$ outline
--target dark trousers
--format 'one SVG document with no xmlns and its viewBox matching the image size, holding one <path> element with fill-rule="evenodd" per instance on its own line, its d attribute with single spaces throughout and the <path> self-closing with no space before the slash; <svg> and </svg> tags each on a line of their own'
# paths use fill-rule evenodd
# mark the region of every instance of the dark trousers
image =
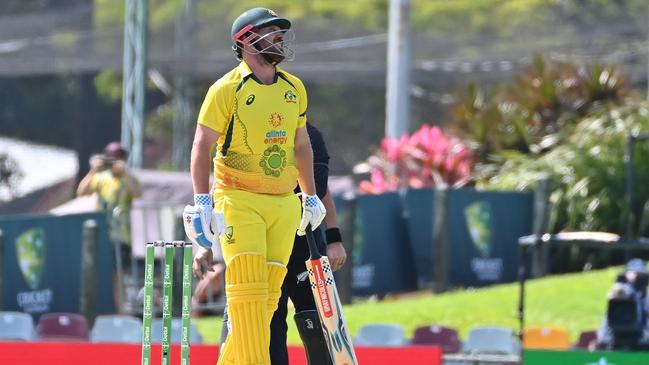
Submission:
<svg viewBox="0 0 649 365">
<path fill-rule="evenodd" d="M 307 242 L 305 236 L 296 236 L 294 245 L 290 259 L 287 267 L 288 271 L 282 286 L 282 295 L 279 300 L 278 308 L 274 314 L 271 323 L 270 356 L 272 365 L 288 365 L 288 355 L 286 346 L 287 334 L 287 307 L 288 297 L 294 304 L 296 313 L 306 310 L 316 310 L 315 303 L 306 270 L 305 261 L 309 259 L 309 252 Z M 320 254 L 326 255 L 326 245 L 322 237 L 322 232 L 319 227 L 314 233 Z M 303 280 L 297 279 L 300 274 L 303 274 L 299 277 Z"/>
</svg>

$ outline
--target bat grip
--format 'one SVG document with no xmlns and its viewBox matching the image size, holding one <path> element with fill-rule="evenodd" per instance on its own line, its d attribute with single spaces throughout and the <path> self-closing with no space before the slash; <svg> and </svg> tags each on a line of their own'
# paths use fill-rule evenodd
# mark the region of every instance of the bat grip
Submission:
<svg viewBox="0 0 649 365">
<path fill-rule="evenodd" d="M 305 233 L 307 240 L 308 248 L 309 246 L 310 258 L 311 260 L 315 260 L 321 258 L 322 256 L 319 251 L 316 244 L 315 239 L 311 225 L 312 224 L 308 224 L 306 228 Z"/>
</svg>

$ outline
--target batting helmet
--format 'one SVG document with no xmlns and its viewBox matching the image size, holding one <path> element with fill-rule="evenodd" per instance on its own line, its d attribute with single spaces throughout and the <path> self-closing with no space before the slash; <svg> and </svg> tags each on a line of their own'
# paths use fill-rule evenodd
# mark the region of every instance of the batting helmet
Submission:
<svg viewBox="0 0 649 365">
<path fill-rule="evenodd" d="M 235 19 L 231 28 L 232 50 L 236 53 L 238 58 L 241 59 L 243 46 L 241 40 L 250 35 L 255 30 L 274 25 L 277 26 L 284 32 L 288 31 L 291 27 L 291 23 L 288 19 L 280 17 L 272 10 L 265 8 L 254 8 L 245 12 Z M 279 47 L 271 51 L 269 46 L 263 49 L 258 45 L 258 39 L 251 44 L 271 63 L 278 63 L 282 60 L 287 57 L 288 53 L 292 54 L 292 50 L 286 44 L 274 45 Z"/>
</svg>

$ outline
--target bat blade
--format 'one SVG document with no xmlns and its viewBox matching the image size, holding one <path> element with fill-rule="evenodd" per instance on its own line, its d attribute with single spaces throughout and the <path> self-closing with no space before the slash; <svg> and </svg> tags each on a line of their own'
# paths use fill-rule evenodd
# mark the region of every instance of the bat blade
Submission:
<svg viewBox="0 0 649 365">
<path fill-rule="evenodd" d="M 312 290 L 328 348 L 334 365 L 356 365 L 358 364 L 349 333 L 347 329 L 331 266 L 327 257 L 323 256 L 319 258 L 307 260 L 306 265 Z"/>
</svg>

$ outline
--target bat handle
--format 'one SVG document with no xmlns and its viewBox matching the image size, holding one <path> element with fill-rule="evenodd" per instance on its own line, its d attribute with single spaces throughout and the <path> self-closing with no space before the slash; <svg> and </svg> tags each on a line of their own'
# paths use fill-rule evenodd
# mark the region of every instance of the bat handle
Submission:
<svg viewBox="0 0 649 365">
<path fill-rule="evenodd" d="M 312 224 L 308 224 L 305 233 L 307 240 L 308 245 L 310 254 L 310 259 L 313 260 L 319 259 L 322 256 L 319 251 L 317 247 L 317 246 L 311 225 Z"/>
</svg>

